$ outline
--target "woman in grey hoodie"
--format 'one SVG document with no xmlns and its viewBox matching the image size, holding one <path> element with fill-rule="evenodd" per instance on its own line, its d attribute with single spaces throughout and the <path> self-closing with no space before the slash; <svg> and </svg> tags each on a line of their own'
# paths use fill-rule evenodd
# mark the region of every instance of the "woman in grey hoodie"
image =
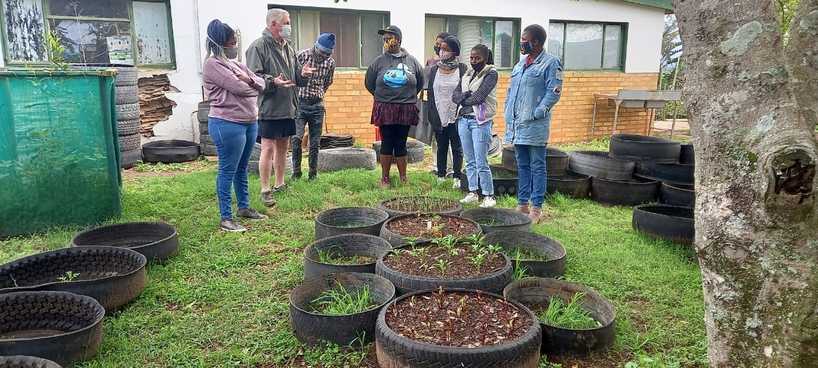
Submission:
<svg viewBox="0 0 818 368">
<path fill-rule="evenodd" d="M 417 96 L 424 86 L 423 67 L 418 61 L 401 47 L 402 33 L 398 27 L 391 25 L 377 32 L 384 37 L 384 53 L 375 59 L 369 67 L 365 76 L 365 84 L 367 89 L 374 97 L 371 122 L 381 130 L 382 140 L 380 159 L 382 171 L 381 187 L 387 187 L 391 184 L 390 177 L 391 164 L 394 160 L 398 168 L 401 182 L 406 183 L 407 152 L 406 144 L 410 127 L 419 124 L 419 111 L 417 105 Z"/>
</svg>

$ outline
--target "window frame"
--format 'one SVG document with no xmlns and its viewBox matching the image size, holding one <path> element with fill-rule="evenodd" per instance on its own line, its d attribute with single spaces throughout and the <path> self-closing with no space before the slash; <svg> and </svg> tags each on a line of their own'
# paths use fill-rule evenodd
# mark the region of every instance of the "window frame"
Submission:
<svg viewBox="0 0 818 368">
<path fill-rule="evenodd" d="M 629 23 L 625 22 L 608 22 L 586 21 L 577 21 L 557 19 L 551 19 L 546 30 L 550 30 L 550 26 L 555 23 L 563 24 L 563 36 L 561 41 L 562 49 L 562 55 L 556 55 L 562 63 L 566 71 L 598 71 L 625 72 L 627 59 L 627 50 L 629 27 Z M 564 57 L 566 48 L 567 28 L 567 24 L 588 24 L 601 25 L 603 30 L 602 37 L 602 47 L 599 68 L 583 68 L 579 69 L 566 66 Z M 605 51 L 607 47 L 606 36 L 607 26 L 621 26 L 621 31 L 620 60 L 621 66 L 617 68 L 604 68 Z M 546 47 L 548 41 L 546 39 Z"/>
<path fill-rule="evenodd" d="M 511 51 L 512 55 L 511 66 L 505 67 L 501 67 L 497 65 L 497 56 L 495 53 L 495 69 L 503 71 L 512 70 L 516 64 L 520 61 L 520 40 L 522 32 L 522 19 L 510 17 L 487 17 L 463 15 L 451 14 L 426 13 L 424 19 L 424 32 L 426 23 L 429 18 L 443 18 L 444 22 L 445 32 L 450 33 L 450 18 L 470 19 L 487 21 L 491 21 L 492 25 L 492 44 L 490 48 L 494 54 L 497 35 L 496 30 L 498 21 L 512 21 L 512 47 Z M 467 50 L 461 50 L 461 60 L 464 54 Z M 427 45 L 424 44 L 424 60 Z"/>
<path fill-rule="evenodd" d="M 43 21 L 46 41 L 47 35 L 51 33 L 51 20 L 103 21 L 116 22 L 128 22 L 131 39 L 131 43 L 133 58 L 133 66 L 138 68 L 149 69 L 165 69 L 176 70 L 176 58 L 173 26 L 170 0 L 128 0 L 129 4 L 128 9 L 128 19 L 122 18 L 112 18 L 92 17 L 82 16 L 78 17 L 70 16 L 59 16 L 51 15 L 50 8 L 50 0 L 35 0 L 40 4 L 43 14 Z M 164 3 L 167 10 L 167 16 L 169 45 L 171 52 L 171 62 L 159 64 L 138 64 L 138 58 L 137 37 L 134 26 L 135 21 L 134 17 L 133 4 L 136 1 L 143 2 Z M 2 37 L 3 57 L 6 67 L 47 67 L 51 65 L 50 60 L 29 62 L 12 60 L 9 53 L 5 8 L 6 0 L 0 0 L 0 36 Z M 78 65 L 83 63 L 68 63 L 71 65 Z M 48 59 L 48 48 L 46 44 L 46 53 Z"/>
<path fill-rule="evenodd" d="M 359 66 L 339 66 L 336 59 L 336 70 L 343 71 L 350 71 L 365 70 L 369 67 L 365 63 L 363 52 L 363 29 L 362 15 L 379 15 L 383 16 L 382 28 L 384 28 L 390 24 L 391 13 L 386 11 L 351 9 L 314 6 L 310 6 L 274 4 L 269 4 L 268 9 L 280 8 L 290 12 L 291 24 L 295 25 L 297 23 L 298 27 L 294 27 L 293 32 L 298 34 L 299 43 L 301 39 L 301 20 L 293 20 L 293 14 L 299 11 L 315 11 L 319 13 L 319 34 L 320 32 L 320 12 L 327 12 L 345 15 L 355 15 L 357 18 L 357 26 L 358 30 L 357 39 Z M 296 52 L 300 51 L 296 45 L 293 45 Z"/>
</svg>

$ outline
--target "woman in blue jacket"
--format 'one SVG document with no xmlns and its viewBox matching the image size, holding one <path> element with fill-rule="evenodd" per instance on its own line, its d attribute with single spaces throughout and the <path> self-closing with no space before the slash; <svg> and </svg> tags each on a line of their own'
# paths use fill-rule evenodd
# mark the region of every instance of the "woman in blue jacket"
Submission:
<svg viewBox="0 0 818 368">
<path fill-rule="evenodd" d="M 558 58 L 544 51 L 546 32 L 541 25 L 530 25 L 524 29 L 521 39 L 521 51 L 524 56 L 512 70 L 511 81 L 505 105 L 505 115 L 506 127 L 505 142 L 515 146 L 518 169 L 518 210 L 529 215 L 534 223 L 538 223 L 542 215 L 542 207 L 546 190 L 546 176 L 545 155 L 550 133 L 551 110 L 559 100 L 561 94 L 563 75 L 562 65 Z"/>
</svg>

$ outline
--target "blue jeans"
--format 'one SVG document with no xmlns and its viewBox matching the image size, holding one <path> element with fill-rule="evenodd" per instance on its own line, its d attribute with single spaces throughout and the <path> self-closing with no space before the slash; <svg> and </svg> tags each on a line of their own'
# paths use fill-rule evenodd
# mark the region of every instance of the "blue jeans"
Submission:
<svg viewBox="0 0 818 368">
<path fill-rule="evenodd" d="M 492 137 L 492 128 L 493 122 L 490 121 L 480 124 L 473 118 L 462 117 L 458 121 L 458 131 L 462 145 L 464 155 L 466 162 L 466 171 L 468 182 L 469 192 L 475 192 L 482 187 L 482 194 L 486 196 L 494 196 L 493 180 L 487 157 Z"/>
<path fill-rule="evenodd" d="M 208 130 L 217 148 L 218 160 L 219 165 L 216 183 L 217 194 L 219 202 L 220 214 L 222 220 L 232 219 L 231 202 L 231 184 L 235 191 L 239 210 L 250 207 L 248 180 L 248 163 L 252 153 L 258 132 L 258 125 L 256 121 L 249 124 L 243 123 L 236 123 L 221 119 L 210 117 L 208 121 Z"/>
<path fill-rule="evenodd" d="M 523 205 L 528 205 L 530 200 L 535 208 L 542 208 L 543 203 L 546 190 L 546 167 L 545 163 L 546 151 L 546 146 L 515 145 L 516 156 L 518 171 L 518 204 Z"/>
</svg>

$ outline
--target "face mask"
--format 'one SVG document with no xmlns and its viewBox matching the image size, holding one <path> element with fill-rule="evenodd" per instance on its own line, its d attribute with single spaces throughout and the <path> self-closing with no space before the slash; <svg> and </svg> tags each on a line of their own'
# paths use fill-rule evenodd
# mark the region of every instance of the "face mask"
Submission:
<svg viewBox="0 0 818 368">
<path fill-rule="evenodd" d="M 441 50 L 439 46 L 436 45 L 432 48 L 434 49 L 434 53 L 435 55 L 439 55 L 439 54 Z"/>
<path fill-rule="evenodd" d="M 283 25 L 281 29 L 280 34 L 282 38 L 288 39 L 291 37 L 292 33 L 292 29 L 291 25 Z"/>
<path fill-rule="evenodd" d="M 471 63 L 472 68 L 475 72 L 480 73 L 478 72 L 482 71 L 486 64 L 483 62 L 479 63 Z"/>
<path fill-rule="evenodd" d="M 521 42 L 521 51 L 523 55 L 525 55 L 530 54 L 533 50 L 533 48 L 530 42 L 531 41 Z"/>
<path fill-rule="evenodd" d="M 398 45 L 398 43 L 397 39 L 394 39 L 394 38 L 384 42 L 384 50 L 390 50 L 394 47 Z"/>
<path fill-rule="evenodd" d="M 225 47 L 224 50 L 225 56 L 229 59 L 236 59 L 238 56 L 239 48 L 237 47 Z"/>
<path fill-rule="evenodd" d="M 441 60 L 448 60 L 454 57 L 454 56 L 453 52 L 449 51 L 445 51 L 441 50 L 440 52 L 439 50 L 439 56 Z"/>
</svg>

